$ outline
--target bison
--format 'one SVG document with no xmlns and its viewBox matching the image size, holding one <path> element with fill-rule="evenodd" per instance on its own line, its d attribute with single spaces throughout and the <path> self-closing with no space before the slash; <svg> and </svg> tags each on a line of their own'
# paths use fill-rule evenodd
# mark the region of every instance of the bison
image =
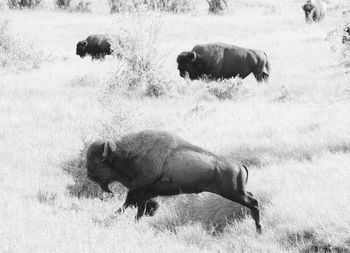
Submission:
<svg viewBox="0 0 350 253">
<path fill-rule="evenodd" d="M 316 22 L 320 21 L 324 18 L 325 14 L 325 8 L 323 4 L 320 0 L 314 0 L 314 2 L 310 1 L 312 0 L 307 0 L 307 2 L 303 5 L 302 6 L 303 11 L 304 9 L 305 14 L 305 18 L 306 22 L 310 22 L 314 21 Z"/>
<path fill-rule="evenodd" d="M 82 58 L 88 55 L 86 54 L 91 55 L 92 59 L 102 59 L 106 56 L 104 55 L 111 55 L 112 51 L 111 49 L 110 38 L 108 35 L 96 34 L 94 35 L 90 35 L 84 40 L 78 42 L 77 45 L 76 50 L 76 54 L 80 56 Z"/>
<path fill-rule="evenodd" d="M 343 31 L 342 42 L 343 44 L 347 44 L 350 43 L 350 24 L 348 24 L 344 27 Z"/>
<path fill-rule="evenodd" d="M 185 77 L 187 73 L 189 77 L 192 80 L 198 79 L 202 77 L 207 77 L 215 80 L 220 79 L 224 79 L 239 76 L 244 79 L 246 77 L 252 72 L 258 82 L 268 81 L 270 73 L 270 65 L 265 52 L 257 50 L 244 48 L 223 43 L 211 43 L 209 44 L 205 44 L 197 45 L 190 51 L 183 52 L 177 56 L 178 69 L 181 77 Z"/>
<path fill-rule="evenodd" d="M 177 136 L 164 131 L 145 130 L 140 132 L 127 135 L 116 141 L 109 141 L 97 140 L 88 147 L 86 158 L 87 177 L 98 184 L 102 190 L 111 193 L 108 185 L 116 180 L 129 189 L 125 202 L 118 212 L 120 213 L 130 206 L 137 206 L 136 220 L 145 215 L 153 216 L 159 204 L 152 199 L 158 196 L 167 196 L 190 193 L 212 192 L 232 201 L 240 204 L 250 209 L 258 232 L 261 233 L 260 215 L 258 203 L 251 192 L 246 191 L 246 185 L 248 178 L 248 171 L 246 167 L 239 163 L 230 162 L 226 159 L 189 143 Z"/>
</svg>

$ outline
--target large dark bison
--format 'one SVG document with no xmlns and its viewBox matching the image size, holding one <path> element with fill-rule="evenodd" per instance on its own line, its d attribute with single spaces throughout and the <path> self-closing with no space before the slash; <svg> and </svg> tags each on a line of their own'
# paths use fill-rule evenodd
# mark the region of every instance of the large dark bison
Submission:
<svg viewBox="0 0 350 253">
<path fill-rule="evenodd" d="M 305 18 L 306 22 L 310 22 L 314 21 L 316 22 L 320 21 L 324 18 L 326 10 L 323 4 L 320 0 L 316 0 L 310 1 L 312 0 L 307 0 L 307 2 L 303 5 L 302 6 L 303 11 L 304 9 L 305 14 Z"/>
<path fill-rule="evenodd" d="M 82 58 L 86 56 L 87 55 L 91 55 L 92 59 L 98 59 L 103 58 L 106 56 L 104 55 L 109 55 L 112 53 L 110 41 L 110 37 L 108 35 L 96 34 L 94 35 L 90 35 L 84 40 L 78 42 L 77 45 L 76 50 L 76 54 L 80 56 Z"/>
<path fill-rule="evenodd" d="M 223 43 L 212 43 L 197 45 L 191 51 L 183 52 L 177 57 L 178 68 L 181 77 L 185 77 L 187 73 L 191 80 L 198 79 L 202 77 L 207 77 L 214 80 L 234 77 L 239 76 L 243 78 L 247 77 L 252 72 L 258 82 L 264 81 L 268 81 L 270 73 L 270 65 L 265 52 L 257 50 L 244 48 Z"/>
<path fill-rule="evenodd" d="M 107 186 L 116 180 L 129 189 L 125 202 L 118 212 L 123 212 L 129 205 L 138 207 L 137 219 L 144 215 L 153 215 L 159 204 L 151 199 L 160 196 L 167 196 L 185 193 L 200 193 L 205 191 L 214 193 L 249 208 L 255 223 L 257 231 L 261 233 L 260 216 L 258 202 L 250 192 L 246 191 L 246 185 L 248 177 L 248 169 L 241 164 L 230 162 L 223 157 L 219 157 L 210 152 L 189 143 L 179 137 L 163 131 L 155 131 L 147 130 L 125 136 L 116 142 L 99 140 L 94 142 L 88 147 L 86 165 L 88 172 L 87 177 L 98 184 L 104 191 L 112 193 Z"/>
</svg>

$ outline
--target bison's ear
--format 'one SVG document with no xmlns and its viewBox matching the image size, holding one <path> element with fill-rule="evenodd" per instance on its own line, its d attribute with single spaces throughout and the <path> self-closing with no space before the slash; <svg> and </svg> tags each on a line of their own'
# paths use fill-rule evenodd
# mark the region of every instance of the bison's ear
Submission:
<svg viewBox="0 0 350 253">
<path fill-rule="evenodd" d="M 113 153 L 114 152 L 116 151 L 116 146 L 113 142 L 109 141 L 106 141 L 104 145 L 104 150 L 102 155 L 104 159 L 106 159 L 110 162 L 112 161 Z"/>
</svg>

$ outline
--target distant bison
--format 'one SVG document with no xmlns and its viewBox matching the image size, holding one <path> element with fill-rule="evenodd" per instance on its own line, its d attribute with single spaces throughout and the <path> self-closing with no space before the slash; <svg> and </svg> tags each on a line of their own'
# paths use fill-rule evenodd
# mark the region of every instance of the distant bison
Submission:
<svg viewBox="0 0 350 253">
<path fill-rule="evenodd" d="M 342 43 L 345 44 L 350 43 L 350 24 L 349 24 L 345 26 L 343 30 L 343 32 Z"/>
<path fill-rule="evenodd" d="M 249 208 L 255 223 L 257 231 L 261 233 L 260 216 L 258 202 L 251 193 L 245 190 L 248 177 L 248 171 L 246 167 L 238 163 L 232 163 L 223 157 L 219 157 L 210 152 L 193 145 L 178 137 L 167 132 L 146 130 L 141 132 L 127 135 L 115 142 L 109 141 L 96 141 L 90 145 L 87 151 L 86 165 L 88 172 L 88 178 L 99 184 L 104 191 L 111 192 L 108 185 L 116 180 L 129 189 L 125 202 L 118 212 L 123 212 L 129 205 L 138 207 L 137 219 L 145 215 L 153 215 L 159 204 L 151 199 L 160 196 L 167 196 L 185 193 L 200 193 L 205 191 L 214 193 Z"/>
<path fill-rule="evenodd" d="M 224 79 L 239 76 L 243 78 L 247 77 L 252 72 L 258 82 L 268 81 L 270 73 L 270 65 L 265 52 L 257 50 L 244 48 L 232 45 L 221 43 L 211 43 L 207 44 L 196 45 L 191 51 L 183 52 L 177 57 L 178 68 L 181 77 L 185 77 L 187 73 L 191 80 L 207 77 L 215 80 L 220 79 Z"/>
<path fill-rule="evenodd" d="M 324 18 L 325 14 L 325 8 L 323 4 L 320 0 L 315 0 L 312 2 L 311 0 L 307 0 L 306 4 L 302 5 L 302 9 L 304 10 L 305 14 L 305 18 L 306 22 L 310 22 L 314 21 L 316 22 L 320 21 Z"/>
<path fill-rule="evenodd" d="M 87 37 L 87 39 L 78 42 L 77 45 L 76 50 L 76 54 L 80 56 L 82 58 L 86 56 L 87 55 L 91 55 L 92 59 L 95 59 L 104 58 L 105 55 L 109 55 L 112 53 L 110 41 L 110 37 L 107 35 L 96 34 L 98 35 L 91 35 Z"/>
</svg>

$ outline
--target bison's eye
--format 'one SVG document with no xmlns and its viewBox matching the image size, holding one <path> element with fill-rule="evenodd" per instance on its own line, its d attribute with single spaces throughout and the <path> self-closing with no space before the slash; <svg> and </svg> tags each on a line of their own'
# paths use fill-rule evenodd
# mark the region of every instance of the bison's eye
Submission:
<svg viewBox="0 0 350 253">
<path fill-rule="evenodd" d="M 105 160 L 105 158 L 99 159 L 101 158 L 95 158 L 94 160 L 97 165 L 98 165 L 102 164 Z"/>
</svg>

